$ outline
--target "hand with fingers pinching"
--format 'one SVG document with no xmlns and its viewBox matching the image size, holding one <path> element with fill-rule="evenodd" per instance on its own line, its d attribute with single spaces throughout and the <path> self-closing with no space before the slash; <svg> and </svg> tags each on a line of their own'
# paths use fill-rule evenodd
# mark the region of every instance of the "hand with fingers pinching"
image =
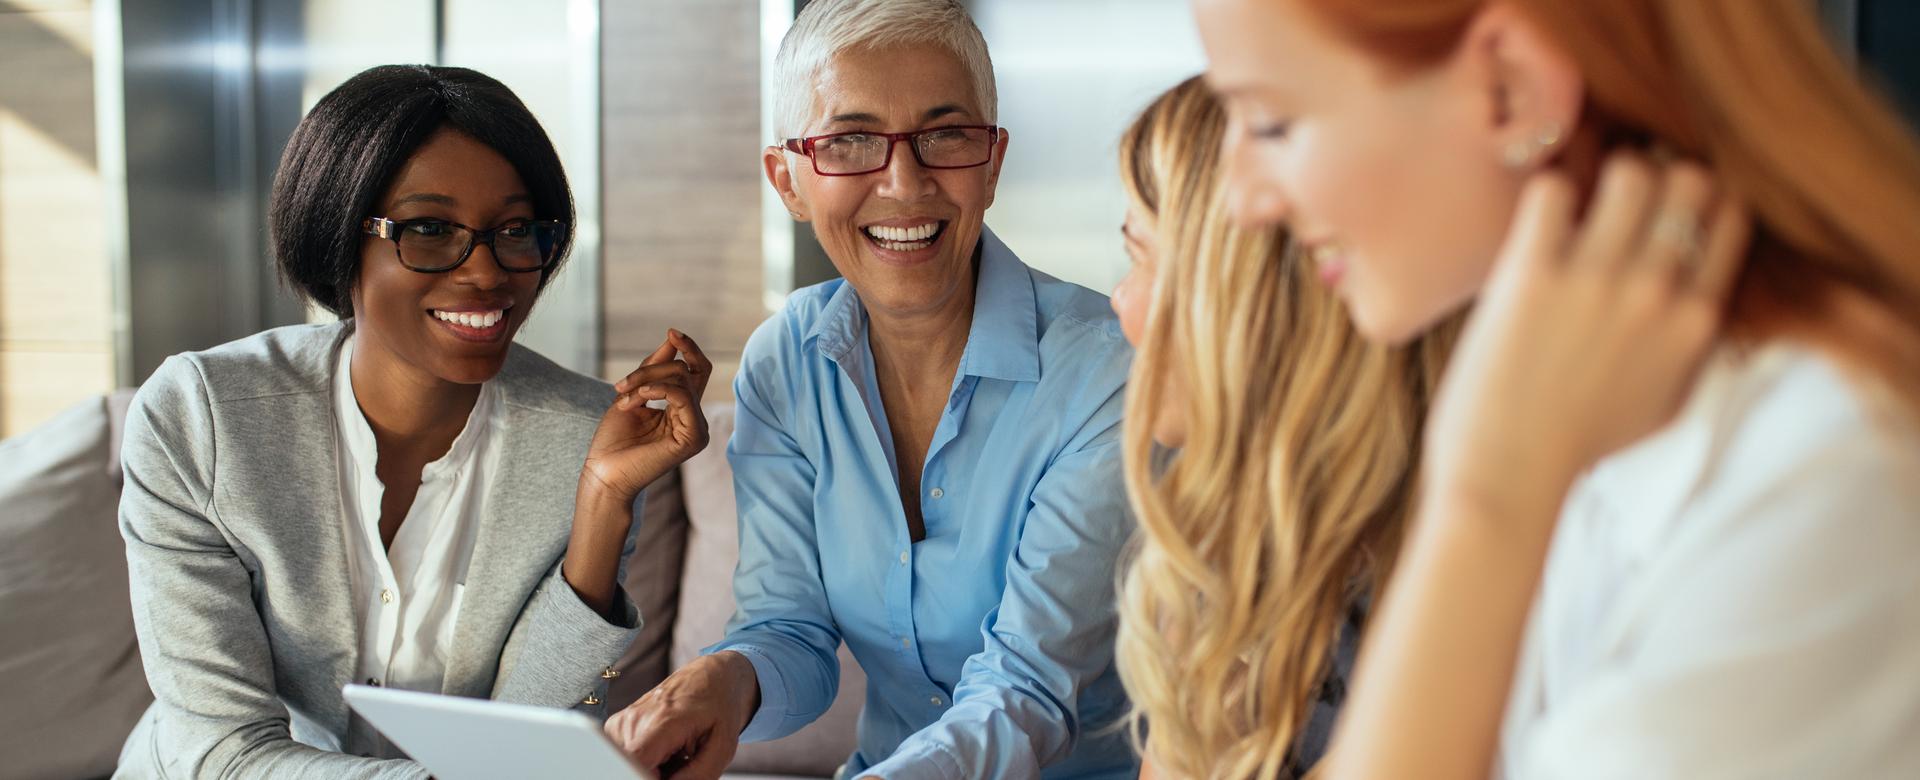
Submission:
<svg viewBox="0 0 1920 780">
<path fill-rule="evenodd" d="M 665 342 L 636 369 L 614 386 L 619 396 L 603 415 L 591 441 L 576 490 L 573 526 L 562 571 L 567 581 L 586 605 L 603 616 L 616 617 L 617 573 L 622 549 L 634 519 L 631 509 L 641 490 L 708 446 L 708 424 L 700 403 L 713 366 L 693 340 L 677 330 L 670 330 Z M 648 401 L 665 401 L 665 409 L 650 408 Z"/>
<path fill-rule="evenodd" d="M 614 385 L 619 396 L 603 418 L 592 440 L 582 477 L 596 481 L 601 489 L 631 501 L 643 488 L 705 448 L 709 442 L 708 423 L 699 403 L 712 373 L 712 365 L 696 343 L 679 330 L 670 330 L 665 341 L 641 365 Z M 650 401 L 665 401 L 664 410 L 649 405 Z"/>
<path fill-rule="evenodd" d="M 1677 414 L 1718 337 L 1726 303 L 1745 254 L 1750 228 L 1743 205 L 1718 192 L 1708 171 L 1690 162 L 1660 165 L 1622 153 L 1607 161 L 1584 222 L 1575 225 L 1575 187 L 1562 173 L 1540 173 L 1528 186 L 1500 257 L 1451 362 L 1427 430 L 1431 490 L 1476 501 L 1527 502 L 1526 514 L 1545 508 L 1550 519 L 1572 480 L 1600 459 L 1657 430 Z"/>
</svg>

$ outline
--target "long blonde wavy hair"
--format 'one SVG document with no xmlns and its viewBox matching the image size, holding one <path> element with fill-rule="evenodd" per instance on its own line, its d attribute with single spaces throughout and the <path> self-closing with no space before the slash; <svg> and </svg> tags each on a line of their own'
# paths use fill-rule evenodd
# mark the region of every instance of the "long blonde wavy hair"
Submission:
<svg viewBox="0 0 1920 780">
<path fill-rule="evenodd" d="M 1220 104 L 1196 77 L 1165 93 L 1136 120 L 1121 142 L 1121 169 L 1136 207 L 1158 219 L 1160 267 L 1127 398 L 1125 445 L 1127 485 L 1142 532 L 1121 584 L 1119 668 L 1132 699 L 1134 735 L 1157 769 L 1184 778 L 1238 778 L 1279 775 L 1309 718 L 1351 605 L 1387 578 L 1410 510 L 1423 419 L 1460 319 L 1403 348 L 1372 345 L 1360 338 L 1340 304 L 1278 229 L 1247 230 L 1231 225 L 1221 187 L 1219 148 L 1226 121 Z M 1186 439 L 1177 455 L 1158 452 L 1151 431 L 1171 403 L 1184 420 Z"/>
</svg>

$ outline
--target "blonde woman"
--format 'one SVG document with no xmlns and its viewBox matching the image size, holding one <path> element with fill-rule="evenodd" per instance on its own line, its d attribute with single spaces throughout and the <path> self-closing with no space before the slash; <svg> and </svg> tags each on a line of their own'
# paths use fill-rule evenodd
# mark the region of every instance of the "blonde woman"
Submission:
<svg viewBox="0 0 1920 780">
<path fill-rule="evenodd" d="M 1335 745 L 1320 770 L 1332 778 L 1920 778 L 1920 356 L 1920 145 L 1829 44 L 1803 0 L 1194 0 L 1212 85 L 1228 104 L 1229 199 L 1245 225 L 1285 224 L 1309 248 L 1369 339 L 1395 344 L 1427 331 L 1471 300 L 1475 308 L 1431 411 L 1416 515 L 1369 631 Z"/>
<path fill-rule="evenodd" d="M 1142 544 L 1124 579 L 1119 659 L 1151 766 L 1168 776 L 1202 778 L 1293 777 L 1311 767 L 1325 750 L 1371 594 L 1388 573 L 1410 500 L 1420 424 L 1450 340 L 1447 328 L 1399 349 L 1362 342 L 1341 307 L 1277 229 L 1238 229 L 1229 223 L 1219 187 L 1218 157 L 1226 114 L 1197 77 L 1174 88 L 1148 107 L 1122 139 L 1120 167 L 1132 201 L 1124 231 L 1134 268 L 1112 294 L 1124 333 L 1139 347 L 1129 389 L 1125 445 L 1129 488 L 1142 527 Z M 1181 448 L 1156 469 L 1158 447 Z"/>
</svg>

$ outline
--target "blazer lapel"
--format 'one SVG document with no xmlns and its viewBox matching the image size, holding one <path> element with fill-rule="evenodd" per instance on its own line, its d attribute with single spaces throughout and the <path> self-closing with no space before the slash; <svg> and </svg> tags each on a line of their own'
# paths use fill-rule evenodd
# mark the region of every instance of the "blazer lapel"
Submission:
<svg viewBox="0 0 1920 780">
<path fill-rule="evenodd" d="M 306 654 L 328 672 L 322 679 L 330 682 L 325 691 L 313 691 L 315 701 L 339 707 L 318 713 L 344 733 L 349 713 L 338 691 L 341 683 L 354 681 L 360 631 L 353 610 L 348 552 L 345 546 L 337 454 L 330 395 L 301 398 L 303 408 L 296 412 L 307 419 L 300 426 L 323 425 L 329 435 L 300 440 L 284 449 L 271 449 L 267 459 L 282 461 L 270 467 L 276 474 L 293 475 L 283 481 L 283 498 L 289 505 L 308 508 L 303 512 L 284 516 L 292 542 L 288 548 L 307 551 L 284 562 L 306 586 L 302 589 L 299 610 L 310 615 L 315 631 L 336 639 L 332 646 L 316 646 Z"/>
<path fill-rule="evenodd" d="M 489 494 L 466 575 L 464 595 L 445 676 L 444 694 L 490 698 L 510 634 L 537 588 L 563 556 L 571 526 L 576 486 L 592 431 L 580 421 L 566 416 L 542 413 L 533 404 L 517 403 L 534 390 L 517 377 L 511 360 L 501 374 L 501 425 L 494 433 L 502 438 L 502 454 L 498 470 L 486 475 Z"/>
<path fill-rule="evenodd" d="M 221 514 L 259 564 L 262 618 L 274 643 L 274 657 L 298 666 L 281 674 L 285 702 L 339 733 L 346 732 L 348 709 L 337 691 L 352 678 L 358 647 L 341 513 L 336 438 L 330 382 L 333 356 L 350 328 L 342 326 L 323 331 L 326 336 L 300 345 L 301 353 L 288 360 L 294 385 L 303 390 L 226 403 L 219 437 L 233 443 L 229 449 L 247 454 L 227 467 Z"/>
</svg>

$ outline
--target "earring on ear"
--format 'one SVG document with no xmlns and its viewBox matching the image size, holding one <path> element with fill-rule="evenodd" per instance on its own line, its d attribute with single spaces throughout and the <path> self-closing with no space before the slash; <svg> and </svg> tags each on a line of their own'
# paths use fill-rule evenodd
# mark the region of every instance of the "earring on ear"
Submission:
<svg viewBox="0 0 1920 780">
<path fill-rule="evenodd" d="M 1533 166 L 1536 160 L 1544 153 L 1550 151 L 1560 143 L 1562 131 L 1558 124 L 1550 122 L 1544 126 L 1534 138 L 1514 142 L 1507 147 L 1504 154 L 1504 161 L 1509 168 L 1516 170 L 1524 170 Z"/>
</svg>

